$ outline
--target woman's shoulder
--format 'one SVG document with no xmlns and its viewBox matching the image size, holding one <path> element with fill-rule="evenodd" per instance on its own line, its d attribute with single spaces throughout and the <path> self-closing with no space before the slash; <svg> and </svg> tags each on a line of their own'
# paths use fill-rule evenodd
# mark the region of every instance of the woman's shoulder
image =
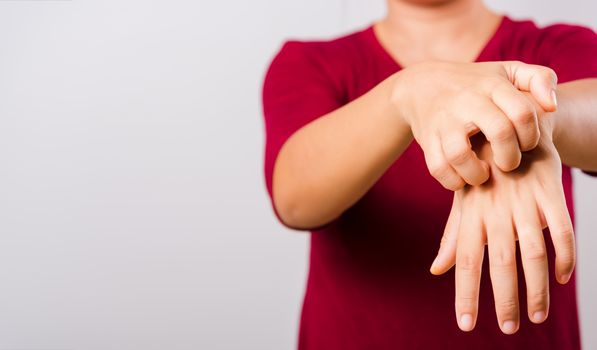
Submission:
<svg viewBox="0 0 597 350">
<path fill-rule="evenodd" d="M 344 66 L 349 66 L 359 59 L 359 55 L 363 53 L 363 46 L 365 42 L 366 33 L 372 28 L 368 26 L 329 38 L 300 38 L 292 37 L 284 40 L 278 48 L 274 55 L 274 60 L 289 60 L 293 61 L 300 60 L 306 63 L 319 65 L 331 68 L 340 68 Z"/>
<path fill-rule="evenodd" d="M 509 19 L 511 28 L 509 37 L 504 41 L 505 51 L 510 53 L 508 58 L 521 59 L 529 63 L 534 63 L 550 67 L 556 71 L 560 82 L 564 82 L 593 76 L 597 75 L 597 35 L 593 29 L 585 25 L 563 22 L 540 25 L 529 19 L 521 20 L 515 20 Z"/>
<path fill-rule="evenodd" d="M 345 88 L 353 78 L 355 67 L 362 67 L 368 50 L 363 49 L 366 44 L 366 33 L 372 27 L 366 27 L 331 38 L 304 39 L 292 38 L 285 40 L 273 55 L 266 73 L 266 78 L 274 75 L 282 76 L 286 79 L 293 77 L 300 80 L 319 81 L 334 87 L 335 90 L 344 92 Z"/>
<path fill-rule="evenodd" d="M 584 39 L 593 40 L 596 34 L 590 26 L 568 22 L 560 22 L 544 24 L 539 24 L 535 21 L 531 19 L 514 19 L 506 16 L 506 18 L 513 30 L 514 37 L 522 39 L 532 40 L 539 44 L 543 44 L 547 42 L 557 43 L 572 39 L 580 40 Z"/>
</svg>

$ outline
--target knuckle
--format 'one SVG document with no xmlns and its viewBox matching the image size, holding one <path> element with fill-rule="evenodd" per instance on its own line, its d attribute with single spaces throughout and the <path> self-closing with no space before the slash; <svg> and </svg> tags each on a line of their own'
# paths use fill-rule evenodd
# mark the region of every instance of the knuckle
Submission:
<svg viewBox="0 0 597 350">
<path fill-rule="evenodd" d="M 506 298 L 496 301 L 496 306 L 499 311 L 498 311 L 502 317 L 506 315 L 513 316 L 511 315 L 516 315 L 518 312 L 518 304 L 516 299 L 512 298 Z"/>
<path fill-rule="evenodd" d="M 471 150 L 467 147 L 462 145 L 457 145 L 453 143 L 445 145 L 445 154 L 448 161 L 452 164 L 459 165 L 463 164 L 470 159 L 471 154 Z"/>
<path fill-rule="evenodd" d="M 535 240 L 530 240 L 527 242 L 521 242 L 521 247 L 523 250 L 525 259 L 536 262 L 542 262 L 547 260 L 547 254 L 545 246 L 542 242 Z"/>
<path fill-rule="evenodd" d="M 528 299 L 528 305 L 536 309 L 541 309 L 545 308 L 548 304 L 549 296 L 549 291 L 547 287 L 547 286 L 541 288 L 540 289 L 529 292 Z"/>
<path fill-rule="evenodd" d="M 491 259 L 491 266 L 495 268 L 504 269 L 510 269 L 515 267 L 515 252 L 510 251 L 505 249 L 500 249 L 492 254 Z"/>
<path fill-rule="evenodd" d="M 449 171 L 449 167 L 448 163 L 441 161 L 437 162 L 436 162 L 429 165 L 429 170 L 431 175 L 435 178 L 439 180 L 445 179 L 446 178 Z"/>
<path fill-rule="evenodd" d="M 572 226 L 567 224 L 564 224 L 559 227 L 558 227 L 552 232 L 559 238 L 557 239 L 563 240 L 567 243 L 571 245 L 574 243 L 574 231 Z"/>
<path fill-rule="evenodd" d="M 495 119 L 493 122 L 490 130 L 489 141 L 505 141 L 513 137 L 515 133 L 513 127 L 509 122 L 505 121 L 501 119 Z"/>
<path fill-rule="evenodd" d="M 481 272 L 481 262 L 479 258 L 472 254 L 463 254 L 458 257 L 458 265 L 460 270 L 468 274 L 477 274 Z"/>
<path fill-rule="evenodd" d="M 527 103 L 522 103 L 514 108 L 512 116 L 509 117 L 513 122 L 517 124 L 521 124 L 525 125 L 534 123 L 536 120 L 536 116 L 535 109 Z"/>
</svg>

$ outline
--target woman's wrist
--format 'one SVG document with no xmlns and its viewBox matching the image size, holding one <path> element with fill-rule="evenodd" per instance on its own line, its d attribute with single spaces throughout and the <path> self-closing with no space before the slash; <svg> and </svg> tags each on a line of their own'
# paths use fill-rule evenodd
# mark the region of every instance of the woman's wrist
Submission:
<svg viewBox="0 0 597 350">
<path fill-rule="evenodd" d="M 402 70 L 393 74 L 387 79 L 389 91 L 389 95 L 388 100 L 393 120 L 396 122 L 396 127 L 400 130 L 407 131 L 410 138 L 412 139 L 412 130 L 410 122 L 407 117 L 406 108 L 405 108 L 409 98 L 406 95 L 408 83 L 405 78 L 404 70 Z"/>
<path fill-rule="evenodd" d="M 558 110 L 554 112 L 549 113 L 548 112 L 546 116 L 550 123 L 552 140 L 557 150 L 560 143 L 562 134 L 563 121 L 567 119 L 565 115 L 566 111 L 566 107 L 565 98 L 564 94 L 558 94 Z"/>
<path fill-rule="evenodd" d="M 415 109 L 413 105 L 416 97 L 413 93 L 420 94 L 424 93 L 423 91 L 417 90 L 417 77 L 420 77 L 420 73 L 427 74 L 431 71 L 439 69 L 433 65 L 435 62 L 423 62 L 421 63 L 414 64 L 395 73 L 389 78 L 392 82 L 392 86 L 391 101 L 396 111 L 397 117 L 406 125 L 411 129 L 415 123 L 412 119 Z M 425 80 L 429 77 L 424 77 L 421 79 Z"/>
<path fill-rule="evenodd" d="M 555 145 L 557 150 L 561 144 L 561 137 L 562 135 L 563 121 L 567 119 L 564 117 L 565 111 L 562 107 L 558 107 L 558 110 L 554 112 L 543 112 L 543 114 L 539 116 L 539 126 L 542 137 L 541 138 L 549 141 Z"/>
</svg>

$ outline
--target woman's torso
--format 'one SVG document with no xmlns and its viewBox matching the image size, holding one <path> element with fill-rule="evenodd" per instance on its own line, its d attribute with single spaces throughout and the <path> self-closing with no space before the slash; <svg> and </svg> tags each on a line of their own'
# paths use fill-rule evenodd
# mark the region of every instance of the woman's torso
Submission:
<svg viewBox="0 0 597 350">
<path fill-rule="evenodd" d="M 428 173 L 421 148 L 414 141 L 364 197 L 331 224 L 313 232 L 311 239 L 310 268 L 300 327 L 299 349 L 447 349 L 580 349 L 580 342 L 574 279 L 566 286 L 558 285 L 554 278 L 553 267 L 554 254 L 548 234 L 546 238 L 550 263 L 551 306 L 548 320 L 540 325 L 532 324 L 526 316 L 526 301 L 523 277 L 519 272 L 521 320 L 520 330 L 514 335 L 502 335 L 497 323 L 486 260 L 483 269 L 478 321 L 474 331 L 465 334 L 458 329 L 454 313 L 454 271 L 438 277 L 429 274 L 429 267 L 435 255 L 451 205 L 452 193 L 444 189 Z M 372 28 L 368 28 L 331 41 L 307 43 L 328 68 L 327 72 L 343 86 L 347 103 L 354 100 L 400 68 L 379 43 Z M 541 33 L 531 22 L 518 22 L 505 18 L 476 61 L 520 60 L 530 63 L 542 63 L 533 48 L 533 40 L 539 40 Z M 563 182 L 569 209 L 573 212 L 570 168 L 564 167 Z"/>
</svg>

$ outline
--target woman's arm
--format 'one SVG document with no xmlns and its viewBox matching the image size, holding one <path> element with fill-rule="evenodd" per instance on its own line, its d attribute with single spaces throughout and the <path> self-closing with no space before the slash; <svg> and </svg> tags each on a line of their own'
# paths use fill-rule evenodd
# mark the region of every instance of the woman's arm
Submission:
<svg viewBox="0 0 597 350">
<path fill-rule="evenodd" d="M 556 108 L 551 93 L 555 86 L 555 74 L 548 68 L 516 62 L 454 63 L 430 62 L 412 66 L 392 75 L 361 97 L 305 125 L 292 134 L 281 147 L 273 167 L 272 195 L 275 208 L 283 222 L 289 227 L 303 229 L 321 226 L 331 221 L 356 202 L 378 179 L 406 148 L 414 137 L 422 147 L 430 173 L 445 187 L 452 190 L 460 189 L 467 183 L 476 185 L 485 182 L 489 174 L 489 166 L 477 158 L 470 145 L 469 136 L 480 131 L 484 133 L 490 142 L 496 164 L 503 170 L 510 171 L 519 165 L 522 150 L 532 149 L 540 139 L 535 107 L 520 90 L 529 91 L 544 109 L 551 110 Z"/>
<path fill-rule="evenodd" d="M 399 117 L 391 97 L 397 75 L 393 75 L 362 96 L 334 111 L 311 122 L 294 133 L 284 144 L 280 150 L 274 167 L 273 184 L 273 200 L 279 214 L 286 225 L 297 229 L 320 226 L 330 221 L 357 201 L 371 187 L 412 141 L 412 136 L 409 126 Z"/>
<path fill-rule="evenodd" d="M 591 171 L 597 171 L 597 78 L 578 80 L 558 85 L 558 111 L 553 113 L 554 131 L 554 141 L 563 163 L 569 166 Z"/>
</svg>

